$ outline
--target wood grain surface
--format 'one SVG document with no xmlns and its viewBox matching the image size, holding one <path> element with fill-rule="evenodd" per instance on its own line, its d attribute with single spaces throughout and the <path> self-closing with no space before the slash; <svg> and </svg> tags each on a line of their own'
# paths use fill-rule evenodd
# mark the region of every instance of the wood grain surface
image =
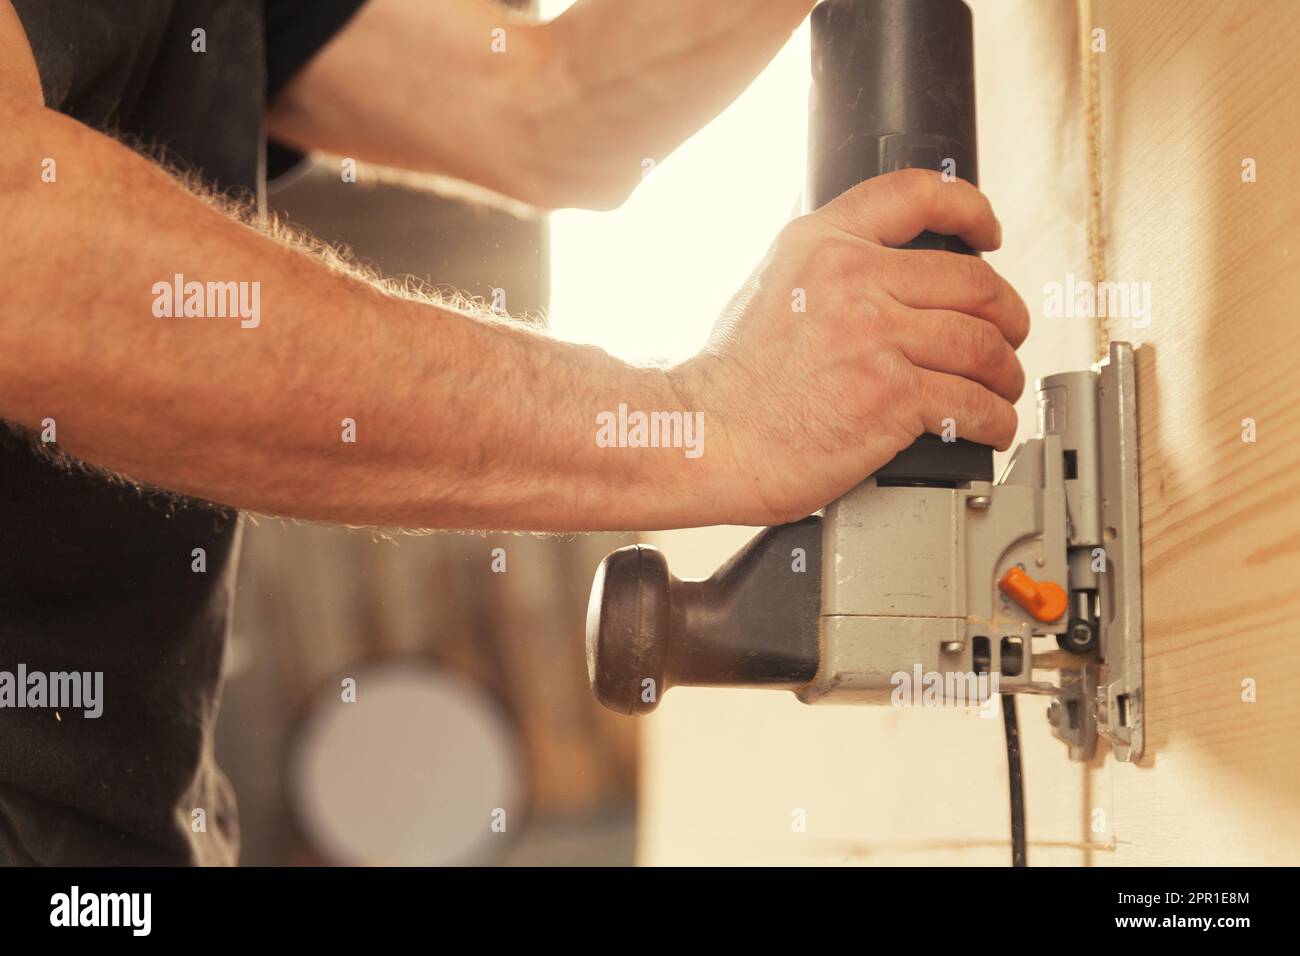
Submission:
<svg viewBox="0 0 1300 956">
<path fill-rule="evenodd" d="M 1138 341 L 1149 758 L 1139 766 L 1115 766 L 1111 780 L 1119 863 L 1300 863 L 1300 649 L 1293 626 L 1300 607 L 1300 329 L 1300 109 L 1300 5 L 1290 0 L 1211 2 L 1105 2 L 1093 10 L 1109 39 L 1101 73 L 1105 240 L 1109 278 L 1151 282 L 1154 309 L 1148 328 L 1110 320 L 1109 333 Z M 1242 182 L 1242 162 L 1256 160 L 1257 182 Z M 1254 419 L 1258 441 L 1243 442 L 1244 419 Z M 1255 681 L 1256 703 L 1243 701 L 1243 681 Z"/>
</svg>

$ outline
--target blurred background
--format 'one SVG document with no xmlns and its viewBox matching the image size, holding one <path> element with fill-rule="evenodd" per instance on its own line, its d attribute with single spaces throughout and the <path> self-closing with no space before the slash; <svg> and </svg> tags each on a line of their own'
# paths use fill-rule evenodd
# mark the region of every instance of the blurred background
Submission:
<svg viewBox="0 0 1300 956">
<path fill-rule="evenodd" d="M 637 724 L 600 708 L 587 685 L 582 629 L 592 574 L 606 552 L 635 540 L 634 536 L 389 535 L 249 517 L 246 526 L 217 755 L 238 796 L 244 865 L 347 864 L 631 864 L 635 856 Z M 344 182 L 337 157 L 311 157 L 272 183 L 269 203 L 283 218 L 390 276 L 410 276 L 490 302 L 502 289 L 509 314 L 545 322 L 557 337 L 593 343 L 630 360 L 672 358 L 698 349 L 716 316 L 801 201 L 809 47 L 804 27 L 742 98 L 670 158 L 652 167 L 632 199 L 617 212 L 521 216 L 484 203 L 444 197 L 358 169 L 358 182 Z M 679 534 L 704 574 L 751 532 L 722 529 Z M 558 16 L 568 2 L 543 2 L 541 16 Z"/>
</svg>

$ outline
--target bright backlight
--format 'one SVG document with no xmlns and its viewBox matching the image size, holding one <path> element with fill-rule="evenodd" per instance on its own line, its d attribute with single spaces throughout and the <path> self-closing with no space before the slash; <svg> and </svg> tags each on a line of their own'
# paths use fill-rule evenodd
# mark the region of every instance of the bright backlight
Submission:
<svg viewBox="0 0 1300 956">
<path fill-rule="evenodd" d="M 809 70 L 808 28 L 804 25 L 758 78 L 727 110 L 651 171 L 623 207 L 607 214 L 568 210 L 553 214 L 551 328 L 558 337 L 594 344 L 632 361 L 682 357 L 700 348 L 718 314 L 755 266 L 780 228 L 798 211 L 803 179 Z M 544 4 L 547 15 L 568 4 Z"/>
</svg>

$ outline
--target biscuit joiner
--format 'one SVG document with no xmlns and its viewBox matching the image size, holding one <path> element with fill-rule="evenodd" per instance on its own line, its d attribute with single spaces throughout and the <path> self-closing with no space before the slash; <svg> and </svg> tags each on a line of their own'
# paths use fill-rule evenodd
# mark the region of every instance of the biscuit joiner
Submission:
<svg viewBox="0 0 1300 956">
<path fill-rule="evenodd" d="M 1135 761 L 1143 752 L 1141 575 L 1134 351 L 1117 341 L 1099 366 L 1047 376 L 1038 383 L 1038 436 L 1019 444 L 1000 478 L 994 482 L 991 448 L 927 434 L 818 515 L 762 531 L 706 581 L 677 580 L 659 549 L 644 544 L 608 554 L 596 573 L 587 620 L 587 661 L 593 691 L 606 706 L 628 715 L 648 712 L 675 685 L 785 689 L 808 703 L 889 704 L 906 675 L 931 675 L 943 703 L 978 703 L 969 692 L 1051 695 L 1048 720 L 1075 760 L 1090 760 L 1103 737 L 1118 760 Z M 962 0 L 827 0 L 814 10 L 807 201 L 813 209 L 861 181 L 902 167 L 929 167 L 977 182 L 971 16 Z M 958 238 L 924 233 L 908 246 L 972 253 Z"/>
</svg>

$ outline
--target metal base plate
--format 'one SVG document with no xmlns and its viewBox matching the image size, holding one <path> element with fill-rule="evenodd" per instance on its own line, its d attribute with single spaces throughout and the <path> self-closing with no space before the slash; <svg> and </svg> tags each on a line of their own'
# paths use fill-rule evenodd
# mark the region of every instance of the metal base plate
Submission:
<svg viewBox="0 0 1300 956">
<path fill-rule="evenodd" d="M 1062 671 L 1060 696 L 1048 713 L 1056 735 L 1070 745 L 1073 759 L 1091 759 L 1098 739 L 1106 739 L 1117 761 L 1136 762 L 1144 751 L 1144 725 L 1140 508 L 1135 353 L 1130 343 L 1111 343 L 1108 360 L 1097 368 L 1101 504 L 1107 569 L 1100 577 L 1101 610 L 1097 661 Z"/>
</svg>

